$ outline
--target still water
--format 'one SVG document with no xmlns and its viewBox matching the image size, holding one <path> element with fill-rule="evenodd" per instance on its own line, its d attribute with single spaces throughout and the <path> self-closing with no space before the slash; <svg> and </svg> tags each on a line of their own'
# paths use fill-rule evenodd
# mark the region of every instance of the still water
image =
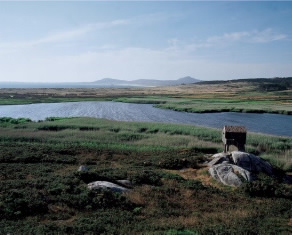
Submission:
<svg viewBox="0 0 292 235">
<path fill-rule="evenodd" d="M 275 114 L 234 113 L 230 112 L 220 113 L 206 113 L 202 114 L 192 113 L 178 112 L 170 110 L 165 110 L 156 108 L 148 104 L 137 104 L 113 102 L 76 102 L 72 103 L 59 103 L 20 105 L 8 105 L 0 106 L 0 117 L 9 117 L 18 118 L 22 117 L 29 118 L 35 121 L 39 120 L 43 120 L 47 117 L 79 117 L 84 116 L 89 117 L 104 118 L 113 120 L 132 121 L 158 122 L 171 123 L 191 124 L 222 129 L 224 125 L 242 125 L 247 127 L 248 131 L 263 133 L 281 136 L 288 136 L 292 137 L 292 116 Z"/>
</svg>

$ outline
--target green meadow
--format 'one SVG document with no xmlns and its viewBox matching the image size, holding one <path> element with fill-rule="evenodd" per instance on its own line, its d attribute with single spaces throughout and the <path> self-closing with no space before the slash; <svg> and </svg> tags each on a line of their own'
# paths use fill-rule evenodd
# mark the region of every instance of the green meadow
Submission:
<svg viewBox="0 0 292 235">
<path fill-rule="evenodd" d="M 292 98 L 283 96 L 260 96 L 260 94 L 255 94 L 253 93 L 248 96 L 241 95 L 228 98 L 219 96 L 210 95 L 198 96 L 194 95 L 168 96 L 153 96 L 127 97 L 114 99 L 114 101 L 132 103 L 150 104 L 154 104 L 155 107 L 165 109 L 169 109 L 182 112 L 203 113 L 226 112 L 260 113 L 268 113 L 281 114 L 292 115 Z"/>
<path fill-rule="evenodd" d="M 91 118 L 52 118 L 39 122 L 32 122 L 28 119 L 0 118 L 0 234 L 291 234 L 292 200 L 292 187 L 276 179 L 261 174 L 258 181 L 236 188 L 221 185 L 210 177 L 207 170 L 206 163 L 212 155 L 223 150 L 220 130 L 195 126 L 160 123 L 122 122 Z M 248 133 L 246 150 L 269 160 L 281 174 L 291 174 L 292 170 L 291 152 L 292 146 L 292 138 L 278 137 Z M 121 179 L 127 179 L 134 183 L 132 190 L 123 194 L 106 191 L 96 191 L 87 189 L 87 183 L 98 180 L 116 182 Z M 85 165 L 90 169 L 85 172 L 77 172 L 79 165 Z"/>
</svg>

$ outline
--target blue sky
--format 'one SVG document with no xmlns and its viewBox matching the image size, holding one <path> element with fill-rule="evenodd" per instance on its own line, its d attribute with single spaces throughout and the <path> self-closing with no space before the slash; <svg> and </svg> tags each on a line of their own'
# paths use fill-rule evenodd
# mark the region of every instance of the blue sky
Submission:
<svg viewBox="0 0 292 235">
<path fill-rule="evenodd" d="M 190 76 L 203 80 L 221 80 L 258 77 L 292 76 L 292 2 L 262 1 L 253 2 L 211 1 L 213 2 L 177 1 L 144 2 L 136 1 L 106 1 L 28 2 L 24 1 L 16 2 L 6 2 L 0 1 L 0 81 L 43 82 L 89 82 L 108 77 L 118 79 L 130 80 L 139 79 L 176 79 L 186 76 Z"/>
</svg>

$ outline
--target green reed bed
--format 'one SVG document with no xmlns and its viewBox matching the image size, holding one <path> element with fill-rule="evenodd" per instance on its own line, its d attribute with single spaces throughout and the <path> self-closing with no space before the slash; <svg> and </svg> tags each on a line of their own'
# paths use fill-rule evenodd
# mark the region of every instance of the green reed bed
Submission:
<svg viewBox="0 0 292 235">
<path fill-rule="evenodd" d="M 148 142 L 153 144 L 160 139 L 163 140 L 163 146 L 172 146 L 177 138 L 176 146 L 187 147 L 188 143 L 196 141 L 201 143 L 206 142 L 217 146 L 221 144 L 221 130 L 209 128 L 188 125 L 158 123 L 128 122 L 120 122 L 103 119 L 87 118 L 51 118 L 47 120 L 55 120 L 35 123 L 28 122 L 26 123 L 21 123 L 4 128 L 0 134 L 2 141 L 14 141 L 43 142 L 75 143 L 77 144 L 90 142 L 104 144 L 120 143 L 132 145 L 143 145 Z M 261 153 L 266 152 L 276 153 L 280 154 L 292 148 L 292 139 L 287 137 L 279 137 L 252 133 L 248 133 L 247 142 L 248 147 Z"/>
<path fill-rule="evenodd" d="M 114 99 L 114 101 L 131 103 L 152 104 L 157 108 L 168 109 L 176 111 L 184 112 L 201 113 L 224 112 L 232 112 L 255 113 L 268 113 L 292 115 L 292 105 L 287 103 L 291 102 L 291 96 L 290 99 L 286 95 L 283 99 L 269 98 L 262 100 L 241 98 L 242 94 L 238 97 L 236 96 L 232 98 L 220 98 L 215 96 L 214 98 L 207 97 L 205 98 L 196 98 L 196 95 L 189 95 L 193 98 L 184 98 L 188 95 L 176 96 L 156 96 L 134 97 L 122 98 Z M 257 96 L 260 94 L 252 94 Z M 282 102 L 286 104 L 280 103 Z"/>
</svg>

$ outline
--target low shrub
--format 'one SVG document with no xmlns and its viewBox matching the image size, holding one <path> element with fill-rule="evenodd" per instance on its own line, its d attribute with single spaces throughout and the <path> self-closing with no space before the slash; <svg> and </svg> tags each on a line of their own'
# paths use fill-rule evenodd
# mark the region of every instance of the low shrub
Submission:
<svg viewBox="0 0 292 235">
<path fill-rule="evenodd" d="M 56 121 L 65 120 L 73 118 L 71 117 L 48 117 L 44 120 L 47 121 L 52 121 L 50 122 Z"/>
<path fill-rule="evenodd" d="M 0 117 L 0 124 L 20 124 L 25 123 L 32 122 L 32 120 L 28 118 L 18 118 L 4 117 Z"/>
<path fill-rule="evenodd" d="M 155 172 L 156 171 L 141 170 L 143 171 L 140 171 L 133 173 L 130 177 L 131 182 L 137 185 L 147 184 L 152 185 L 158 186 L 162 184 L 161 181 L 161 176 L 160 174 Z"/>
<path fill-rule="evenodd" d="M 53 131 L 61 131 L 69 128 L 68 126 L 54 125 L 45 125 L 38 127 L 38 130 Z"/>
<path fill-rule="evenodd" d="M 193 190 L 205 190 L 207 187 L 203 185 L 200 181 L 196 180 L 187 180 L 183 182 L 182 185 L 185 188 Z"/>
<path fill-rule="evenodd" d="M 164 159 L 158 163 L 158 165 L 160 168 L 171 169 L 180 169 L 188 167 L 190 165 L 190 161 L 189 161 L 186 159 L 170 158 L 166 158 L 168 159 Z"/>
<path fill-rule="evenodd" d="M 167 172 L 161 172 L 160 174 L 162 178 L 167 179 L 174 180 L 180 182 L 182 182 L 186 180 L 182 177 L 176 174 L 174 174 Z"/>
<path fill-rule="evenodd" d="M 28 191 L 23 189 L 13 189 L 0 195 L 0 219 L 13 219 L 27 216 L 31 216 L 37 214 L 41 214 L 47 212 L 48 209 L 45 195 L 38 191 L 32 190 Z"/>
<path fill-rule="evenodd" d="M 128 201 L 128 199 L 120 193 L 116 193 L 109 190 L 104 190 L 100 191 L 96 190 L 90 190 L 85 188 L 78 194 L 69 194 L 67 195 L 65 200 L 64 201 L 68 206 L 81 210 L 88 210 L 104 208 L 104 209 L 109 208 L 119 208 L 128 209 L 132 210 L 134 208 L 134 204 L 132 202 Z"/>
<path fill-rule="evenodd" d="M 166 230 L 165 235 L 199 235 L 199 233 L 194 231 L 188 230 L 174 230 L 172 229 L 167 231 Z"/>
<path fill-rule="evenodd" d="M 281 183 L 276 179 L 271 177 L 265 176 L 261 176 L 261 178 L 257 180 L 252 182 L 248 182 L 239 188 L 240 191 L 242 191 L 250 196 L 261 197 L 276 197 L 291 198 L 292 196 L 292 189 Z"/>
</svg>

